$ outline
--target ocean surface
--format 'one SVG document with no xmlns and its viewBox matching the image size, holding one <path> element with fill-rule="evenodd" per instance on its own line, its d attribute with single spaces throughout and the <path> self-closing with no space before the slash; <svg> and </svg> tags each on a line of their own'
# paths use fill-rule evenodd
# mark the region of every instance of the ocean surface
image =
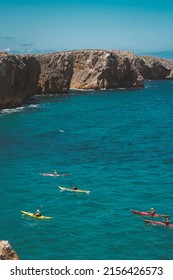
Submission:
<svg viewBox="0 0 173 280">
<path fill-rule="evenodd" d="M 157 213 L 173 215 L 173 81 L 146 81 L 144 89 L 134 90 L 86 91 L 78 91 L 72 90 L 70 94 L 47 96 L 37 96 L 31 99 L 21 107 L 14 109 L 0 110 L 0 177 L 1 181 L 0 192 L 0 239 L 8 240 L 21 259 L 36 260 L 173 260 L 173 229 L 165 226 L 154 226 L 145 224 L 144 217 L 131 213 L 130 209 L 145 211 L 153 207 Z M 35 212 L 39 208 L 43 215 L 54 217 L 50 220 L 43 220 L 33 219 L 23 215 L 20 210 Z M 58 186 L 70 187 L 74 183 L 81 189 L 90 190 L 90 194 L 61 191 Z M 45 177 L 39 173 L 52 173 L 55 169 L 60 173 L 67 173 L 71 176 L 59 177 Z"/>
</svg>

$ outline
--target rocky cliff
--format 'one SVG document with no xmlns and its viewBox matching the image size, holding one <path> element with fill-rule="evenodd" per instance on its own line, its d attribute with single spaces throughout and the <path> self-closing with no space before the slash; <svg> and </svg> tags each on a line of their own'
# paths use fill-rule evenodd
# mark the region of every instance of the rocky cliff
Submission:
<svg viewBox="0 0 173 280">
<path fill-rule="evenodd" d="M 15 55 L 11 55 L 4 53 L 0 53 L 0 109 L 5 108 L 10 108 L 20 106 L 25 99 L 37 93 L 38 81 L 40 73 L 40 64 L 36 58 L 28 55 L 24 56 Z"/>
<path fill-rule="evenodd" d="M 144 57 L 137 57 L 139 58 L 134 60 L 133 59 L 132 64 L 136 66 L 139 71 L 144 78 L 145 79 L 155 80 L 168 79 L 173 79 L 173 60 L 170 60 L 159 58 L 147 56 L 142 56 Z"/>
<path fill-rule="evenodd" d="M 68 54 L 70 53 L 63 53 L 47 54 L 41 55 L 37 55 L 36 58 L 39 61 L 41 69 L 41 73 L 39 79 L 38 92 L 46 94 L 47 93 L 53 93 L 66 92 L 70 89 L 70 84 L 73 72 L 73 64 L 72 57 Z"/>
<path fill-rule="evenodd" d="M 16 253 L 11 247 L 11 246 L 8 241 L 6 241 L 2 240 L 1 242 L 0 240 L 0 260 L 19 260 L 19 258 Z"/>
<path fill-rule="evenodd" d="M 73 62 L 73 74 L 71 82 L 71 88 L 88 89 L 108 89 L 122 87 L 144 87 L 144 80 L 142 76 L 139 72 L 136 66 L 131 64 L 131 57 L 133 57 L 133 54 L 128 52 L 115 51 L 93 50 L 87 50 L 83 51 L 78 51 L 70 52 Z"/>
<path fill-rule="evenodd" d="M 79 51 L 72 51 L 38 55 L 13 55 L 2 53 L 0 53 L 0 109 L 5 108 L 18 107 L 27 98 L 39 93 L 59 93 L 68 92 L 69 88 L 86 89 L 109 89 L 121 87 L 130 88 L 138 88 L 144 86 L 144 79 L 173 79 L 173 61 L 169 60 L 150 57 L 141 57 L 126 51 L 117 51 L 113 50 L 109 51 L 103 50 L 81 50 Z"/>
</svg>

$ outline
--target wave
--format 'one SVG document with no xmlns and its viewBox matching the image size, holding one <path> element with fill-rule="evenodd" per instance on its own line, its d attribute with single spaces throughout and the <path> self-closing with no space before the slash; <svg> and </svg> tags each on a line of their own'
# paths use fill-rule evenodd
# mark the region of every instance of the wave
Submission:
<svg viewBox="0 0 173 280">
<path fill-rule="evenodd" d="M 31 104 L 33 105 L 29 105 L 28 108 L 36 108 L 40 105 L 36 104 Z"/>
<path fill-rule="evenodd" d="M 17 108 L 4 109 L 0 110 L 0 114 L 6 115 L 14 113 L 18 113 L 21 112 L 29 110 L 27 109 L 31 110 L 29 109 L 34 109 L 40 106 L 37 104 L 33 104 L 28 106 L 15 107 Z"/>
<path fill-rule="evenodd" d="M 19 107 L 10 109 L 2 109 L 0 112 L 0 114 L 10 114 L 23 111 L 25 107 L 21 106 L 23 107 Z"/>
</svg>

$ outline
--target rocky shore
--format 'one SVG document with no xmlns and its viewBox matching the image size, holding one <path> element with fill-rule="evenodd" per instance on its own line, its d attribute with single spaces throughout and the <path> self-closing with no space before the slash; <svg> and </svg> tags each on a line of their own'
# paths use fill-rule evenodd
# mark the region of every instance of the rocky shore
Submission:
<svg viewBox="0 0 173 280">
<path fill-rule="evenodd" d="M 15 251 L 12 248 L 9 242 L 7 241 L 1 240 L 0 243 L 0 260 L 19 260 L 19 258 Z"/>
<path fill-rule="evenodd" d="M 83 89 L 91 89 L 95 90 L 104 89 L 110 89 L 122 87 L 125 88 L 139 88 L 144 87 L 144 79 L 153 79 L 157 80 L 162 79 L 173 79 L 173 61 L 170 60 L 144 56 L 138 56 L 133 53 L 127 51 L 105 50 L 80 50 L 78 51 L 72 51 L 35 55 L 16 55 L 5 53 L 0 53 L 0 109 L 7 108 L 13 108 L 19 106 L 28 98 L 37 94 L 64 93 L 68 92 L 70 88 Z"/>
</svg>

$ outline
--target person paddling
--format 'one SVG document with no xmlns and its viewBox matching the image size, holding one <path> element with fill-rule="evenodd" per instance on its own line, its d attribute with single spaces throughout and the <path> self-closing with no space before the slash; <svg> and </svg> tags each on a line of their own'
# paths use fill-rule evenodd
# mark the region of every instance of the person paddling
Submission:
<svg viewBox="0 0 173 280">
<path fill-rule="evenodd" d="M 55 170 L 54 169 L 53 175 L 57 175 L 57 171 Z"/>
<path fill-rule="evenodd" d="M 41 213 L 39 209 L 38 209 L 35 214 L 36 217 L 40 217 L 41 215 Z"/>
<path fill-rule="evenodd" d="M 78 189 L 76 185 L 73 185 L 72 188 L 73 190 L 77 190 Z"/>
<path fill-rule="evenodd" d="M 154 216 L 155 212 L 154 208 L 151 208 L 149 212 L 151 216 Z"/>
<path fill-rule="evenodd" d="M 171 220 L 168 218 L 167 218 L 163 221 L 165 224 L 166 225 L 170 224 Z"/>
</svg>

